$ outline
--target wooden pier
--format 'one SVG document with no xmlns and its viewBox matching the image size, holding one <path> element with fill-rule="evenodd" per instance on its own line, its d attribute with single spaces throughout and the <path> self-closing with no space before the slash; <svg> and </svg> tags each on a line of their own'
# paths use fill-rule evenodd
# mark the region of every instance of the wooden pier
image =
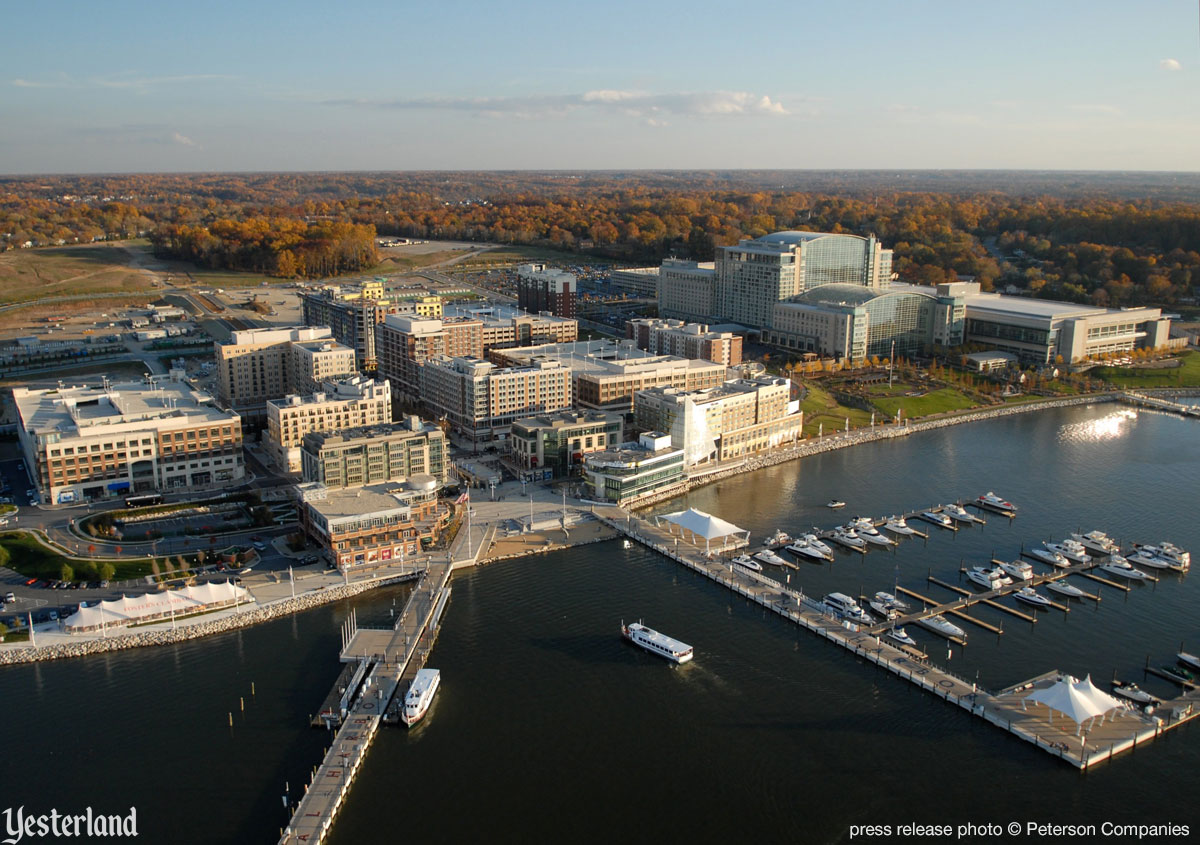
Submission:
<svg viewBox="0 0 1200 845">
<path fill-rule="evenodd" d="M 1009 613 L 1027 622 L 1034 623 L 1038 621 L 1036 617 L 1001 604 L 986 596 L 993 594 L 998 596 L 1010 594 L 999 589 L 982 594 L 977 594 L 943 581 L 933 576 L 928 576 L 927 581 L 962 595 L 976 597 L 980 603 L 1004 612 Z M 1013 586 L 1019 589 L 1015 584 Z"/>
<path fill-rule="evenodd" d="M 1049 673 L 996 694 L 980 689 L 977 685 L 910 653 L 904 645 L 886 640 L 880 633 L 908 618 L 913 620 L 969 603 L 969 596 L 935 607 L 867 630 L 834 616 L 818 602 L 765 575 L 741 569 L 705 555 L 704 550 L 679 538 L 612 505 L 596 509 L 600 519 L 627 536 L 875 665 L 999 727 L 1082 770 L 1142 744 L 1200 715 L 1200 691 L 1190 690 L 1159 710 L 1167 717 L 1149 716 L 1133 708 L 1110 711 L 1099 724 L 1094 719 L 1086 732 L 1066 716 L 1025 699 L 1038 688 L 1057 682 L 1059 672 Z M 910 590 L 897 587 L 899 591 L 922 600 L 928 600 Z M 1056 578 L 1074 574 L 1074 568 L 1053 574 Z M 971 617 L 961 614 L 968 621 L 998 630 Z"/>
</svg>

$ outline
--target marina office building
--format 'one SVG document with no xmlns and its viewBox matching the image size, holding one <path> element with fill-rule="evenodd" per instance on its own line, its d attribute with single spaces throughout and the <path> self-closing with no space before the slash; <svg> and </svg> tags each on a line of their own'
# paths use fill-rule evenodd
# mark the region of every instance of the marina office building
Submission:
<svg viewBox="0 0 1200 845">
<path fill-rule="evenodd" d="M 119 497 L 135 493 L 212 489 L 240 482 L 244 476 L 241 417 L 217 408 L 209 394 L 193 389 L 178 370 L 167 376 L 154 376 L 142 382 L 108 383 L 102 388 L 76 387 L 45 390 L 14 388 L 20 444 L 44 502 L 56 504 Z"/>
</svg>

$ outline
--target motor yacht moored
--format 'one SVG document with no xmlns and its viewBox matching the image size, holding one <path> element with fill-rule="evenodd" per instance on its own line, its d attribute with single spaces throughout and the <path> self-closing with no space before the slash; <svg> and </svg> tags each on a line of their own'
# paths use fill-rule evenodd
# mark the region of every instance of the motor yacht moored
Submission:
<svg viewBox="0 0 1200 845">
<path fill-rule="evenodd" d="M 1016 560 L 1009 562 L 999 562 L 998 567 L 1015 580 L 1027 581 L 1031 580 L 1034 574 L 1032 566 L 1024 561 Z"/>
<path fill-rule="evenodd" d="M 919 516 L 923 519 L 944 528 L 951 528 L 953 523 L 950 517 L 942 513 L 938 513 L 931 511 L 924 511 Z"/>
<path fill-rule="evenodd" d="M 1044 544 L 1047 549 L 1060 555 L 1075 563 L 1091 563 L 1092 557 L 1086 553 L 1086 549 L 1078 541 L 1068 538 L 1059 543 L 1048 542 Z"/>
<path fill-rule="evenodd" d="M 966 639 L 966 633 L 963 629 L 952 623 L 946 620 L 940 615 L 934 615 L 918 620 L 918 623 L 931 630 L 947 638 L 952 638 Z"/>
<path fill-rule="evenodd" d="M 900 516 L 893 516 L 884 522 L 885 529 L 894 533 L 902 535 L 910 536 L 916 533 L 912 528 L 908 526 L 904 517 Z"/>
<path fill-rule="evenodd" d="M 1072 565 L 1070 561 L 1061 554 L 1050 550 L 1047 548 L 1034 548 L 1024 553 L 1045 563 L 1061 568 L 1065 568 Z"/>
<path fill-rule="evenodd" d="M 1102 555 L 1108 555 L 1119 553 L 1120 549 L 1118 544 L 1110 538 L 1102 531 L 1094 530 L 1083 534 L 1072 533 L 1071 537 L 1087 549 Z"/>
<path fill-rule="evenodd" d="M 1144 580 L 1148 578 L 1147 574 L 1129 564 L 1129 562 L 1119 555 L 1114 555 L 1111 559 L 1104 563 L 1099 568 L 1107 573 L 1131 580 Z"/>
<path fill-rule="evenodd" d="M 740 554 L 731 561 L 733 565 L 749 570 L 757 572 L 763 572 L 763 567 L 748 554 Z"/>
<path fill-rule="evenodd" d="M 1018 600 L 1034 606 L 1046 608 L 1051 607 L 1053 603 L 1050 599 L 1040 594 L 1032 587 L 1024 587 L 1013 594 L 1014 598 Z"/>
<path fill-rule="evenodd" d="M 1082 598 L 1086 596 L 1085 592 L 1061 579 L 1057 580 L 1046 582 L 1044 586 L 1048 590 L 1069 598 Z"/>
<path fill-rule="evenodd" d="M 886 636 L 891 639 L 903 644 L 914 647 L 917 645 L 916 640 L 909 635 L 907 633 L 903 627 L 893 627 L 887 632 Z"/>
<path fill-rule="evenodd" d="M 782 566 L 787 563 L 782 557 L 769 549 L 765 549 L 754 555 L 755 559 L 763 563 L 778 566 Z"/>
</svg>

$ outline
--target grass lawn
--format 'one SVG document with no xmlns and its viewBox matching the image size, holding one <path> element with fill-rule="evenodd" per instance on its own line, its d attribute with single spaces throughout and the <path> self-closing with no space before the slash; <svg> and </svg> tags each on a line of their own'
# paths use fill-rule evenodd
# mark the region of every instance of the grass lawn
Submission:
<svg viewBox="0 0 1200 845">
<path fill-rule="evenodd" d="M 466 250 L 458 249 L 423 253 L 400 254 L 385 252 L 380 263 L 366 272 L 379 275 L 399 272 L 421 268 L 447 261 L 464 254 Z"/>
<path fill-rule="evenodd" d="M 1106 367 L 1098 367 L 1091 369 L 1089 375 L 1093 378 L 1102 379 L 1117 387 L 1128 388 L 1165 388 L 1200 387 L 1200 353 L 1192 351 L 1184 351 L 1177 356 L 1181 362 L 1181 367 L 1168 369 L 1145 369 Z"/>
<path fill-rule="evenodd" d="M 846 418 L 849 416 L 851 427 L 869 426 L 872 415 L 868 412 L 838 404 L 829 393 L 807 382 L 808 395 L 801 404 L 801 409 L 805 415 L 803 431 L 806 436 L 816 436 L 823 427 L 824 434 L 844 430 Z"/>
<path fill-rule="evenodd" d="M 900 396 L 882 397 L 873 400 L 873 404 L 889 417 L 894 417 L 898 409 L 903 409 L 905 418 L 913 418 L 975 407 L 977 403 L 956 389 L 950 388 L 942 388 L 918 397 Z"/>
<path fill-rule="evenodd" d="M 614 260 L 591 255 L 542 247 L 513 245 L 494 249 L 456 263 L 454 267 L 461 270 L 492 266 L 512 265 L 526 261 L 543 261 L 575 264 L 612 265 Z"/>
<path fill-rule="evenodd" d="M 69 559 L 44 546 L 26 532 L 9 532 L 0 535 L 0 547 L 8 559 L 5 565 L 25 576 L 56 580 L 60 578 L 61 567 L 65 563 L 70 565 L 75 572 L 76 580 L 99 580 L 98 575 L 91 561 Z M 110 561 L 115 569 L 114 580 L 128 580 L 151 574 L 150 559 Z"/>
<path fill-rule="evenodd" d="M 51 297 L 99 293 L 135 293 L 152 290 L 149 275 L 131 264 L 131 256 L 121 243 L 14 250 L 0 254 L 0 303 L 13 303 Z"/>
</svg>

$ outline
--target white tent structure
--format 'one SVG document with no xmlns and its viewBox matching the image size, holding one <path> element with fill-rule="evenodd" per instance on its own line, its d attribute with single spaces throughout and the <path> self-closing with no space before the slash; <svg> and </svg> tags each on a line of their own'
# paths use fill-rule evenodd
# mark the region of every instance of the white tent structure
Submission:
<svg viewBox="0 0 1200 845">
<path fill-rule="evenodd" d="M 244 588 L 227 581 L 218 583 L 210 582 L 178 589 L 129 597 L 123 595 L 120 599 L 100 602 L 90 607 L 81 606 L 76 612 L 64 620 L 63 627 L 67 632 L 78 633 L 189 614 L 254 601 L 253 596 Z"/>
<path fill-rule="evenodd" d="M 1077 681 L 1067 676 L 1061 676 L 1053 685 L 1034 692 L 1025 698 L 1026 702 L 1042 703 L 1052 711 L 1057 711 L 1066 715 L 1080 726 L 1089 719 L 1104 715 L 1114 709 L 1123 708 L 1122 704 L 1113 697 L 1098 689 L 1091 681 L 1089 675 L 1084 681 Z"/>
<path fill-rule="evenodd" d="M 687 532 L 693 544 L 699 545 L 699 540 L 703 538 L 706 553 L 710 552 L 712 540 L 721 540 L 719 548 L 724 548 L 730 545 L 729 537 L 735 537 L 734 546 L 749 544 L 749 531 L 705 512 L 693 508 L 688 510 L 655 517 L 656 524 L 660 525 L 664 521 L 679 527 L 681 537 Z"/>
</svg>

